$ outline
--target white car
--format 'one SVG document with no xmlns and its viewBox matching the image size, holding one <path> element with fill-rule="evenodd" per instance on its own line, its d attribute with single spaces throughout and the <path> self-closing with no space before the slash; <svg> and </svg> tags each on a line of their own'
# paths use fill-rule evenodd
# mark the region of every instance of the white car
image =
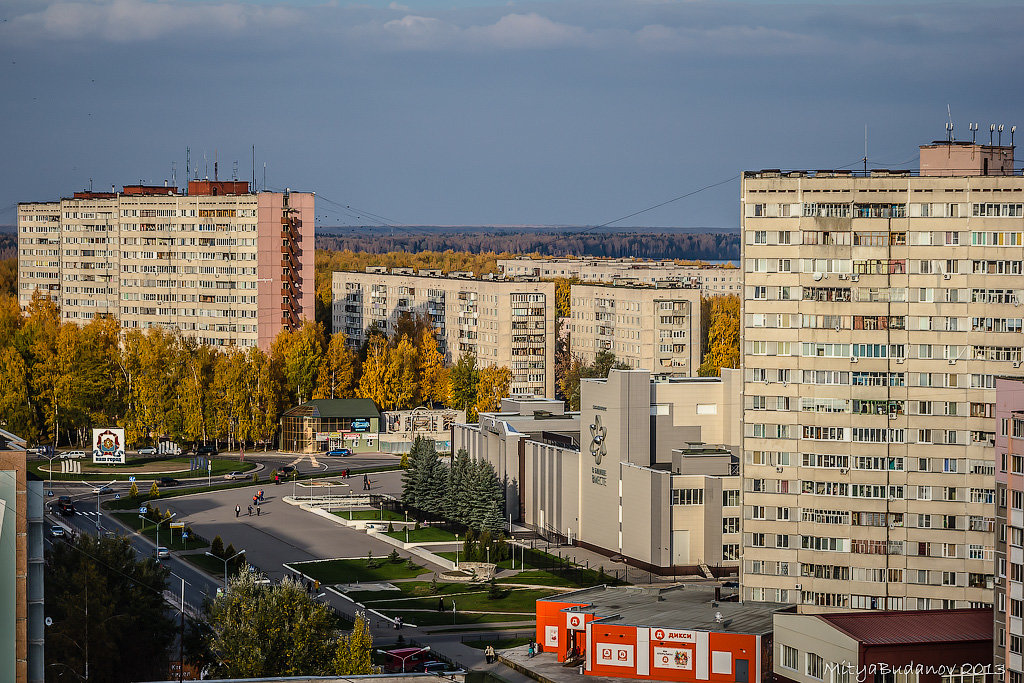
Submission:
<svg viewBox="0 0 1024 683">
<path fill-rule="evenodd" d="M 158 450 L 154 447 L 142 447 L 144 448 L 139 448 L 137 452 L 139 456 L 146 455 L 157 455 Z"/>
<path fill-rule="evenodd" d="M 80 459 L 85 457 L 85 452 L 81 450 L 75 450 L 71 451 L 62 452 L 59 456 L 66 458 Z"/>
<path fill-rule="evenodd" d="M 234 480 L 247 479 L 246 474 L 238 471 L 234 471 L 224 475 L 224 480 Z"/>
<path fill-rule="evenodd" d="M 156 550 L 156 557 L 159 559 L 166 559 L 170 557 L 169 549 L 160 545 Z"/>
</svg>

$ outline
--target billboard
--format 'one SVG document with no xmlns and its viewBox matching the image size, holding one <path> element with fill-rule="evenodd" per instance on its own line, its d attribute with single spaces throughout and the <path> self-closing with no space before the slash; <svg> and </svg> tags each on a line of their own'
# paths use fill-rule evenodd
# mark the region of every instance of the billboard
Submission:
<svg viewBox="0 0 1024 683">
<path fill-rule="evenodd" d="M 93 428 L 92 433 L 92 450 L 93 464 L 125 464 L 125 451 L 124 428 Z"/>
<path fill-rule="evenodd" d="M 351 430 L 355 432 L 364 432 L 369 431 L 371 425 L 370 420 L 362 418 L 358 418 L 351 421 Z"/>
</svg>

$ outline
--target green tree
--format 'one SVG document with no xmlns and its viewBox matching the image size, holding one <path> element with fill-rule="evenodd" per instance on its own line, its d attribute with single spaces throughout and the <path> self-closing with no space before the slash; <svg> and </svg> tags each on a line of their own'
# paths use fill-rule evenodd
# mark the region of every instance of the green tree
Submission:
<svg viewBox="0 0 1024 683">
<path fill-rule="evenodd" d="M 474 421 L 476 417 L 477 394 L 480 377 L 476 356 L 471 353 L 463 352 L 460 356 L 450 372 L 450 391 L 448 403 L 451 407 L 467 411 L 467 421 Z"/>
<path fill-rule="evenodd" d="M 169 616 L 163 597 L 169 572 L 152 559 L 138 560 L 135 551 L 125 537 L 107 538 L 81 534 L 76 539 L 53 545 L 46 555 L 45 572 L 45 612 L 54 622 L 47 628 L 45 654 L 48 680 L 83 680 L 88 670 L 89 680 L 120 682 L 165 679 L 168 668 L 168 650 L 174 639 L 175 623 Z"/>
<path fill-rule="evenodd" d="M 584 378 L 603 378 L 607 377 L 611 369 L 629 369 L 628 365 L 616 361 L 614 354 L 604 349 L 595 355 L 595 361 L 591 364 L 584 364 L 580 358 L 574 356 L 561 380 L 562 395 L 568 403 L 571 410 L 576 411 L 580 410 L 580 380 Z"/>
<path fill-rule="evenodd" d="M 251 572 L 242 572 L 229 580 L 228 590 L 209 603 L 207 617 L 210 628 L 208 643 L 210 651 L 219 658 L 213 672 L 217 677 L 231 678 L 328 675 L 333 672 L 338 640 L 333 617 L 326 605 L 313 600 L 301 585 L 289 578 L 276 585 L 261 584 Z"/>
</svg>

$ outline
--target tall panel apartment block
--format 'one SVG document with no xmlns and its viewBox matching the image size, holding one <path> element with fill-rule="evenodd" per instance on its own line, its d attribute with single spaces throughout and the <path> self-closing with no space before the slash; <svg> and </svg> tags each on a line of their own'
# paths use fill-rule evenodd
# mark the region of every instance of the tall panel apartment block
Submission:
<svg viewBox="0 0 1024 683">
<path fill-rule="evenodd" d="M 800 603 L 807 612 L 836 608 L 917 609 L 988 606 L 993 602 L 995 385 L 997 375 L 1024 375 L 1020 367 L 1024 313 L 1024 178 L 1012 171 L 1012 148 L 941 141 L 921 148 L 921 173 L 881 171 L 747 172 L 742 181 L 744 429 L 744 500 L 742 581 L 743 599 Z"/>
<path fill-rule="evenodd" d="M 334 272 L 332 283 L 333 331 L 345 333 L 349 344 L 359 347 L 374 328 L 393 334 L 397 320 L 403 314 L 428 316 L 438 336 L 440 350 L 449 362 L 455 362 L 462 353 L 473 353 L 481 366 L 507 366 L 512 372 L 510 391 L 514 394 L 530 394 L 550 398 L 554 397 L 555 287 L 553 283 L 522 280 L 482 279 L 452 274 L 444 277 L 435 271 L 420 271 L 417 275 L 410 269 L 370 269 L 366 272 Z"/>
<path fill-rule="evenodd" d="M 248 183 L 232 181 L 191 181 L 186 195 L 169 186 L 125 186 L 120 193 L 82 192 L 55 202 L 21 203 L 18 209 L 19 253 L 19 302 L 26 307 L 37 291 L 58 301 L 63 320 L 84 324 L 100 315 L 114 315 L 125 329 L 158 327 L 177 331 L 215 346 L 259 346 L 266 350 L 279 331 L 297 327 L 303 317 L 313 318 L 313 282 L 314 196 L 309 193 L 250 192 Z"/>
</svg>

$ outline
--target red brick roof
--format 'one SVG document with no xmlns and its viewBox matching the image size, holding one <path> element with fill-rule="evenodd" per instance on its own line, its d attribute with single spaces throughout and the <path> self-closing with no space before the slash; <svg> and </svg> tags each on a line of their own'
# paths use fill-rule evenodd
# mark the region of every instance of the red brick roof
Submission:
<svg viewBox="0 0 1024 683">
<path fill-rule="evenodd" d="M 963 642 L 991 640 L 993 636 L 993 615 L 991 609 L 959 609 L 953 610 L 892 611 L 821 614 L 816 616 L 867 646 L 930 643 Z"/>
</svg>

